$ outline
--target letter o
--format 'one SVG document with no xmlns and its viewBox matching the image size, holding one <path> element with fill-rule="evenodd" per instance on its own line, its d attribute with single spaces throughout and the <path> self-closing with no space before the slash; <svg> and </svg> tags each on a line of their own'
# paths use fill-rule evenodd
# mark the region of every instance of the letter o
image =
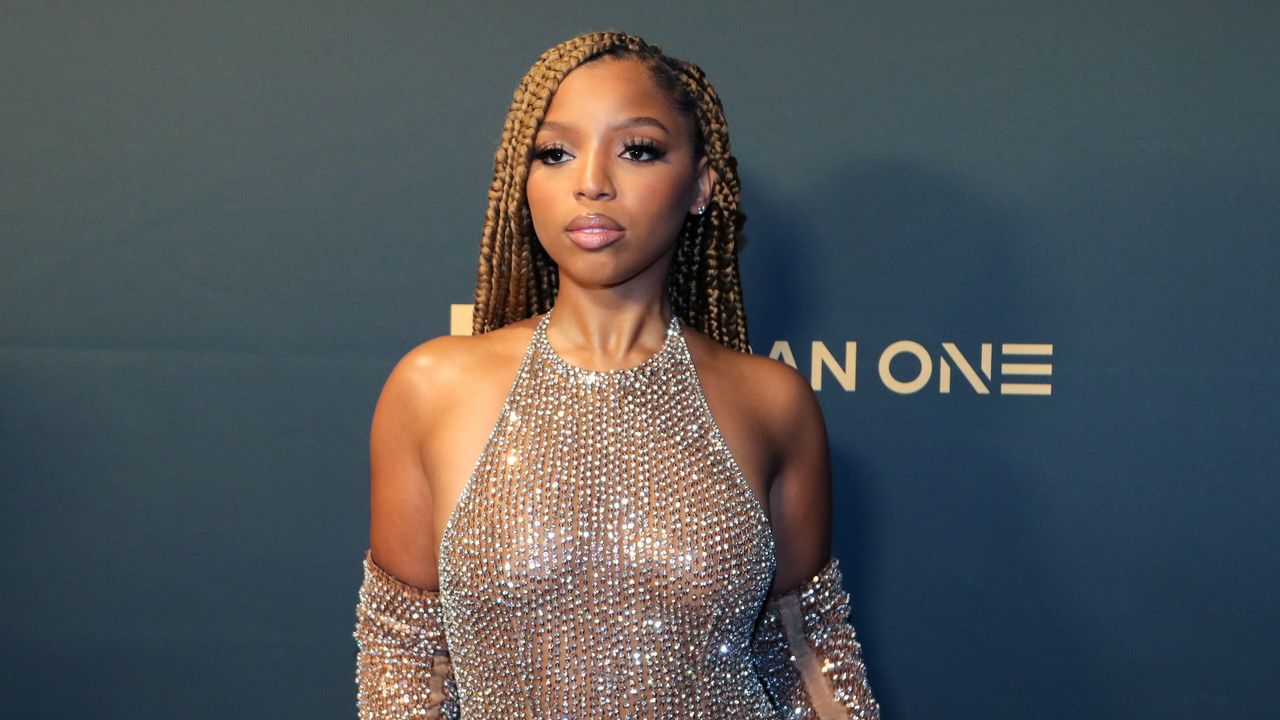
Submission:
<svg viewBox="0 0 1280 720">
<path fill-rule="evenodd" d="M 900 340 L 889 345 L 881 354 L 878 366 L 880 377 L 884 385 L 894 392 L 901 394 L 909 394 L 917 392 L 928 383 L 932 375 L 933 367 L 931 357 L 924 347 L 918 343 L 907 340 Z M 919 373 L 914 379 L 904 382 L 899 380 L 892 375 L 890 368 L 891 362 L 898 354 L 907 353 L 914 355 L 919 361 L 921 367 Z"/>
</svg>

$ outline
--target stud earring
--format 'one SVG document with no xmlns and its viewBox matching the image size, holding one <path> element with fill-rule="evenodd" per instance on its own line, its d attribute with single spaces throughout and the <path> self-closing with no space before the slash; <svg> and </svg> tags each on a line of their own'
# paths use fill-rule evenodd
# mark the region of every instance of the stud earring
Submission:
<svg viewBox="0 0 1280 720">
<path fill-rule="evenodd" d="M 700 205 L 697 210 L 697 214 L 700 216 L 704 214 L 706 209 L 706 205 Z"/>
</svg>

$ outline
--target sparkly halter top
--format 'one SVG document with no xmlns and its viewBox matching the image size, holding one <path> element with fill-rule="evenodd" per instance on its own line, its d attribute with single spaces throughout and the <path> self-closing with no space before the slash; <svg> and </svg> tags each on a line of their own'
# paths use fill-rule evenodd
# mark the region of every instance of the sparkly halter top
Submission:
<svg viewBox="0 0 1280 720">
<path fill-rule="evenodd" d="M 771 584 L 776 565 L 774 541 L 766 515 L 727 448 L 708 407 L 677 318 L 672 317 L 662 348 L 635 368 L 594 372 L 571 365 L 546 340 L 551 311 L 539 321 L 496 423 L 443 532 L 440 551 L 440 596 L 462 717 L 468 720 L 627 718 L 768 718 L 773 712 L 751 663 L 751 633 Z"/>
</svg>

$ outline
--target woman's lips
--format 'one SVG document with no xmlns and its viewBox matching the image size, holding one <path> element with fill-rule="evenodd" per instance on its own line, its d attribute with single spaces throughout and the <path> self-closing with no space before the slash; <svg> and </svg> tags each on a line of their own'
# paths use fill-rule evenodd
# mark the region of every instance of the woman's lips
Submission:
<svg viewBox="0 0 1280 720">
<path fill-rule="evenodd" d="M 625 229 L 609 216 L 596 213 L 577 215 L 566 228 L 568 235 L 573 243 L 582 249 L 593 250 L 605 247 L 619 240 L 625 233 Z"/>
<path fill-rule="evenodd" d="M 593 250 L 605 247 L 620 239 L 626 231 L 601 228 L 585 228 L 577 230 L 568 231 L 569 237 L 574 244 L 582 249 Z"/>
</svg>

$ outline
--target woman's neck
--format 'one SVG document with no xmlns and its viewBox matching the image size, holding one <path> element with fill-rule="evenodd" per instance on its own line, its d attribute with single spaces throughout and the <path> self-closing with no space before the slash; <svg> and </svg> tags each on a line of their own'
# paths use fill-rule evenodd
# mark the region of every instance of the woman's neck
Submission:
<svg viewBox="0 0 1280 720">
<path fill-rule="evenodd" d="M 562 286 L 557 294 L 548 331 L 548 339 L 566 359 L 579 361 L 582 365 L 594 367 L 627 367 L 631 361 L 650 356 L 663 345 L 672 313 L 671 303 L 665 291 L 648 298 L 626 298 L 607 291 L 585 290 L 569 285 Z"/>
</svg>

